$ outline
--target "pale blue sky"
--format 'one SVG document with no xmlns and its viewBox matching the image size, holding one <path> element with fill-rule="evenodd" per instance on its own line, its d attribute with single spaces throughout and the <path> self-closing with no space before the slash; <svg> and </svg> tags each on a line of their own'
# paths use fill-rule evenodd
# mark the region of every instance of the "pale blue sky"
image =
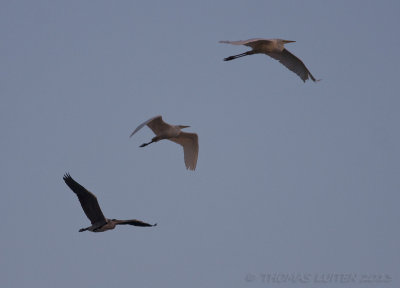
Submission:
<svg viewBox="0 0 400 288">
<path fill-rule="evenodd" d="M 391 283 L 371 284 L 351 283 L 347 287 L 399 287 L 400 246 L 399 219 L 400 181 L 399 92 L 400 59 L 399 54 L 400 1 L 165 1 L 0 1 L 0 128 L 2 132 L 0 169 L 1 193 L 0 287 L 246 287 L 322 287 L 316 283 L 264 283 L 261 273 L 356 273 L 359 281 L 362 275 L 390 275 Z M 250 56 L 226 63 L 222 58 L 247 51 L 247 47 L 219 44 L 218 40 L 243 40 L 255 37 L 280 38 L 298 41 L 287 45 L 287 49 L 302 59 L 315 77 L 324 79 L 320 83 L 304 82 L 272 58 L 263 55 Z M 185 170 L 181 148 L 172 142 L 162 141 L 142 149 L 137 146 L 154 136 L 147 127 L 130 139 L 129 135 L 139 123 L 159 113 L 168 123 L 188 125 L 199 135 L 200 151 L 196 172 Z M 121 227 L 105 233 L 78 233 L 79 228 L 89 225 L 76 197 L 62 181 L 65 172 L 96 194 L 106 218 L 136 218 L 160 224 L 154 228 Z M 248 273 L 255 275 L 253 281 L 245 281 Z M 344 287 L 341 283 L 323 287 Z"/>
</svg>

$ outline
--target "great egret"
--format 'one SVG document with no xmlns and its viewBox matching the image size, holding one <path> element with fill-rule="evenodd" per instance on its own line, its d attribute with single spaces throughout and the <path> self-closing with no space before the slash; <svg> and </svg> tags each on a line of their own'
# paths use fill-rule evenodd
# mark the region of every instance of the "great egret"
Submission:
<svg viewBox="0 0 400 288">
<path fill-rule="evenodd" d="M 242 41 L 219 41 L 219 43 L 224 43 L 236 45 L 244 45 L 252 48 L 252 50 L 245 52 L 241 54 L 230 56 L 224 59 L 224 61 L 229 61 L 241 57 L 254 54 L 265 54 L 277 60 L 285 66 L 290 70 L 295 73 L 305 82 L 310 77 L 314 82 L 320 80 L 316 80 L 301 60 L 291 53 L 286 49 L 285 50 L 284 44 L 294 42 L 294 41 L 279 39 L 269 39 L 256 38 Z"/>
<path fill-rule="evenodd" d="M 88 230 L 92 232 L 102 232 L 114 229 L 116 225 L 131 225 L 136 226 L 147 227 L 156 226 L 157 224 L 152 225 L 135 219 L 129 220 L 125 220 L 109 219 L 104 216 L 101 210 L 95 195 L 86 189 L 78 183 L 68 174 L 68 173 L 64 175 L 63 179 L 72 191 L 77 195 L 83 209 L 86 215 L 91 222 L 92 225 L 86 228 L 79 229 L 79 233 Z"/>
<path fill-rule="evenodd" d="M 131 137 L 138 131 L 146 125 L 154 132 L 156 136 L 148 143 L 144 143 L 139 147 L 144 147 L 154 142 L 157 142 L 163 139 L 167 139 L 181 145 L 184 151 L 184 158 L 185 164 L 187 169 L 191 170 L 195 170 L 197 162 L 198 156 L 199 145 L 198 144 L 198 135 L 194 133 L 181 132 L 181 129 L 186 128 L 191 126 L 179 125 L 171 125 L 163 121 L 162 116 L 158 114 L 158 116 L 153 117 L 139 125 L 131 134 L 130 137 Z"/>
</svg>

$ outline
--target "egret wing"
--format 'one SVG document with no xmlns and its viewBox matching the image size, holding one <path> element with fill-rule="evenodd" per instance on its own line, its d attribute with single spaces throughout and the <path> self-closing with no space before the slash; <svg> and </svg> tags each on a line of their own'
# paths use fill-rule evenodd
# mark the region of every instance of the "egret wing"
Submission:
<svg viewBox="0 0 400 288">
<path fill-rule="evenodd" d="M 158 117 L 157 117 L 152 121 L 151 121 L 146 125 L 157 135 L 159 135 L 166 131 L 168 131 L 171 127 L 171 125 L 163 121 L 162 117 L 160 116 Z"/>
<path fill-rule="evenodd" d="M 161 115 L 156 115 L 158 116 L 155 116 L 149 119 L 142 123 L 131 133 L 130 137 L 131 137 L 138 131 L 146 125 L 152 121 L 153 121 L 158 118 L 162 119 Z"/>
<path fill-rule="evenodd" d="M 219 41 L 219 43 L 222 43 L 236 45 L 243 45 L 250 46 L 251 48 L 251 43 L 258 42 L 272 42 L 268 39 L 260 38 L 253 38 L 251 39 L 246 40 L 230 41 Z"/>
<path fill-rule="evenodd" d="M 198 142 L 198 135 L 194 133 L 181 132 L 178 137 L 168 139 L 178 144 L 182 145 L 184 152 L 184 158 L 185 164 L 187 169 L 191 170 L 195 170 L 197 163 L 199 147 Z"/>
<path fill-rule="evenodd" d="M 77 195 L 81 205 L 87 217 L 88 217 L 92 224 L 99 223 L 103 222 L 106 223 L 106 219 L 103 214 L 98 203 L 96 196 L 78 183 L 67 173 L 63 178 L 65 182 L 73 192 Z"/>
<path fill-rule="evenodd" d="M 279 62 L 285 66 L 290 70 L 298 75 L 304 82 L 310 77 L 314 82 L 317 81 L 310 72 L 302 61 L 297 57 L 291 53 L 286 49 L 283 49 L 281 53 L 267 53 L 269 56 L 279 61 Z"/>
<path fill-rule="evenodd" d="M 130 137 L 131 137 L 138 131 L 146 125 L 157 135 L 161 134 L 162 131 L 164 131 L 170 127 L 170 125 L 164 122 L 161 115 L 160 115 L 153 117 L 139 125 L 131 134 Z"/>
</svg>

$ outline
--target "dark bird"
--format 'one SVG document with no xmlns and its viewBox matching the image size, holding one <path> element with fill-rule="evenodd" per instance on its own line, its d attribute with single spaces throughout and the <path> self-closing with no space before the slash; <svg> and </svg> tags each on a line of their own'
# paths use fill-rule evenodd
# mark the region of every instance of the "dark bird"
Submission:
<svg viewBox="0 0 400 288">
<path fill-rule="evenodd" d="M 102 232 L 114 229 L 116 225 L 129 225 L 145 227 L 150 227 L 158 225 L 156 224 L 152 225 L 135 219 L 129 220 L 123 220 L 111 219 L 105 218 L 102 212 L 98 202 L 96 196 L 78 183 L 68 174 L 68 173 L 64 175 L 63 179 L 70 189 L 77 195 L 83 209 L 86 215 L 91 222 L 92 225 L 86 228 L 79 229 L 79 233 L 88 230 L 92 232 Z"/>
<path fill-rule="evenodd" d="M 286 49 L 285 50 L 284 44 L 294 42 L 296 41 L 277 39 L 268 39 L 256 38 L 242 41 L 219 41 L 219 43 L 224 43 L 236 45 L 244 45 L 252 48 L 252 50 L 236 55 L 230 56 L 224 59 L 224 61 L 229 61 L 241 57 L 249 55 L 258 54 L 265 54 L 277 60 L 286 67 L 290 70 L 298 75 L 304 82 L 310 78 L 314 82 L 320 80 L 316 80 L 301 60 Z"/>
</svg>

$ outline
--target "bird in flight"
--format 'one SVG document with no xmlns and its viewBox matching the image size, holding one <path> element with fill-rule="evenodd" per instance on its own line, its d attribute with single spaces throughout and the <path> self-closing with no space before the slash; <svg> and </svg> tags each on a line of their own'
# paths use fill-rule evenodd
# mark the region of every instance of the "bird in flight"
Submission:
<svg viewBox="0 0 400 288">
<path fill-rule="evenodd" d="M 310 77 L 312 81 L 320 81 L 315 79 L 311 73 L 300 59 L 288 51 L 284 46 L 284 44 L 294 42 L 294 41 L 279 39 L 271 39 L 256 38 L 242 41 L 219 41 L 219 43 L 223 43 L 235 45 L 244 45 L 253 49 L 237 55 L 230 56 L 224 59 L 224 61 L 229 61 L 241 57 L 249 55 L 258 54 L 265 54 L 277 60 L 286 67 L 290 70 L 295 73 L 305 82 Z"/>
<path fill-rule="evenodd" d="M 92 225 L 86 228 L 79 229 L 79 232 L 87 231 L 88 230 L 92 232 L 102 232 L 114 229 L 116 225 L 129 225 L 145 227 L 150 227 L 158 225 L 156 224 L 152 225 L 135 219 L 129 220 L 123 220 L 111 219 L 105 218 L 101 210 L 95 195 L 86 189 L 78 183 L 77 183 L 68 173 L 64 175 L 63 179 L 70 189 L 77 195 L 81 205 L 86 215 L 91 222 Z"/>
<path fill-rule="evenodd" d="M 158 115 L 158 116 L 153 117 L 139 125 L 131 134 L 130 137 L 131 137 L 138 131 L 146 125 L 153 131 L 155 135 L 149 143 L 144 143 L 139 147 L 144 147 L 152 143 L 157 142 L 161 140 L 166 139 L 181 145 L 184 151 L 184 158 L 185 164 L 187 169 L 191 170 L 195 170 L 197 162 L 198 156 L 199 147 L 198 142 L 198 135 L 194 133 L 190 133 L 181 131 L 181 129 L 190 127 L 191 126 L 179 125 L 171 125 L 163 121 L 162 116 Z"/>
</svg>

